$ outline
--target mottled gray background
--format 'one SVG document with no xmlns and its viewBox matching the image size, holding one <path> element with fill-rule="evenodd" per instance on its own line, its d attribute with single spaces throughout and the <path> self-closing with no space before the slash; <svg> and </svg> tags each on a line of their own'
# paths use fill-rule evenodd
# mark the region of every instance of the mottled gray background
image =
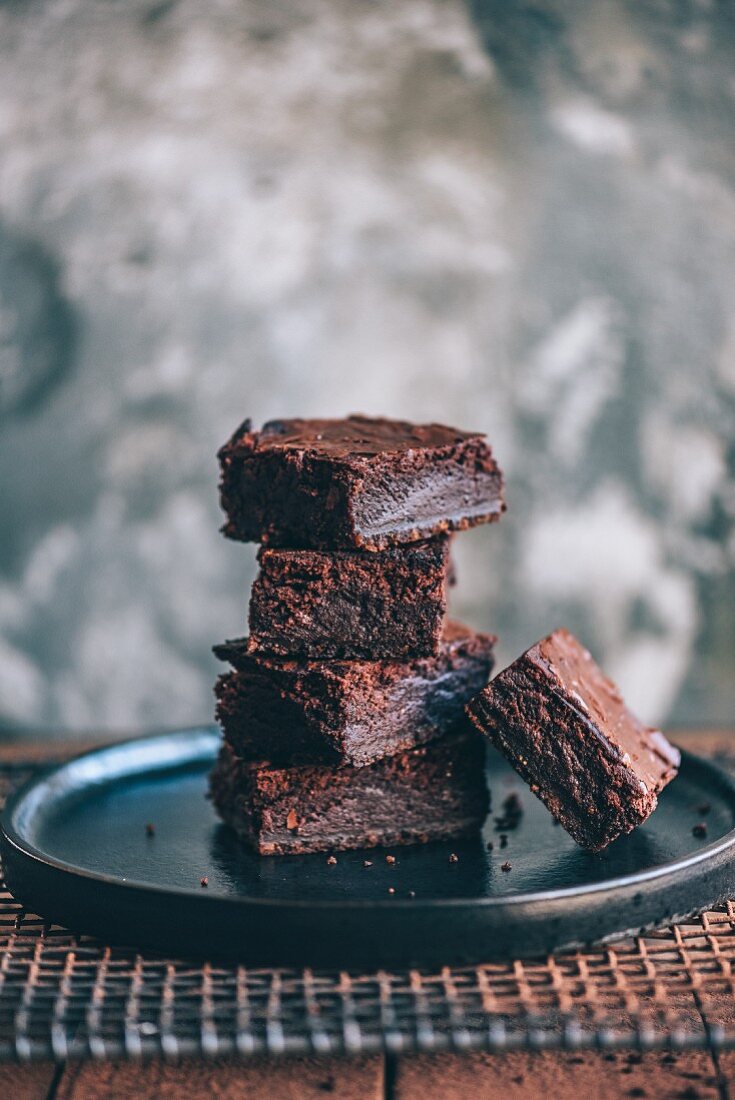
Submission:
<svg viewBox="0 0 735 1100">
<path fill-rule="evenodd" d="M 214 451 L 243 416 L 384 412 L 487 430 L 509 475 L 510 511 L 501 524 L 457 539 L 460 577 L 454 610 L 501 635 L 504 661 L 562 621 L 579 632 L 649 720 L 732 723 L 735 718 L 732 446 L 735 412 L 735 11 L 728 2 L 439 0 L 51 0 L 0 3 L 0 718 L 5 729 L 129 729 L 196 721 L 211 715 L 212 642 L 242 632 L 255 553 L 220 537 Z"/>
</svg>

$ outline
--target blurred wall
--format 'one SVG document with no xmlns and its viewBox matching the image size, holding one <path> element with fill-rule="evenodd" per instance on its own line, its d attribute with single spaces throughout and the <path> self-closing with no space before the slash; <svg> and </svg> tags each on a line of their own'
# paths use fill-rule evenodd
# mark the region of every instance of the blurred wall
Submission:
<svg viewBox="0 0 735 1100">
<path fill-rule="evenodd" d="M 456 612 L 501 634 L 504 661 L 559 622 L 577 630 L 649 720 L 731 723 L 735 715 L 732 449 L 735 401 L 735 12 L 724 2 L 383 0 L 52 0 L 0 4 L 0 720 L 5 729 L 134 728 L 196 721 L 212 714 L 210 644 L 243 632 L 255 552 L 220 537 L 214 451 L 242 418 L 367 411 L 486 429 L 509 476 L 509 513 L 502 523 L 458 538 Z"/>
</svg>

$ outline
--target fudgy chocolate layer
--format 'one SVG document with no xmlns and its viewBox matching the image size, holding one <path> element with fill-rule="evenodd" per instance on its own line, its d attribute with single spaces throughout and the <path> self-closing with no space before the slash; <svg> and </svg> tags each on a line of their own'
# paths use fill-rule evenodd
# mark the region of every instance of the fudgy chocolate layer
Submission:
<svg viewBox="0 0 735 1100">
<path fill-rule="evenodd" d="M 279 767 L 240 760 L 229 745 L 224 745 L 210 780 L 211 797 L 222 819 L 261 855 L 293 854 L 418 843 L 468 834 L 480 828 L 490 805 L 484 775 L 484 745 L 468 727 L 461 734 L 386 758 L 365 768 L 313 766 Z"/>
<path fill-rule="evenodd" d="M 463 707 L 485 684 L 494 662 L 494 636 L 476 633 L 458 623 L 448 623 L 436 656 L 399 661 L 303 661 L 250 654 L 246 639 L 214 647 L 217 655 L 233 664 L 234 670 L 220 677 L 216 685 L 217 715 L 227 740 L 239 756 L 249 760 L 267 759 L 274 763 L 349 764 L 358 767 L 440 737 L 465 722 Z"/>
<path fill-rule="evenodd" d="M 218 452 L 221 466 L 220 501 L 228 519 L 222 531 L 230 538 L 287 547 L 380 549 L 495 520 L 505 510 L 502 474 L 482 433 L 467 433 L 441 425 L 416 425 L 403 421 L 354 416 L 341 420 L 288 420 L 268 422 L 261 431 L 254 431 L 247 420 Z"/>
</svg>

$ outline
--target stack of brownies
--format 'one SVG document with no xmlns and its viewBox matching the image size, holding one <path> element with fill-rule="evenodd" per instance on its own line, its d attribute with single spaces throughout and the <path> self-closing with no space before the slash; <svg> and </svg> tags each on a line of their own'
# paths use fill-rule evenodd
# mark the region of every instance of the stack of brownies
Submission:
<svg viewBox="0 0 735 1100">
<path fill-rule="evenodd" d="M 481 741 L 463 715 L 464 706 L 485 686 L 493 665 L 494 638 L 445 619 L 451 532 L 497 519 L 504 511 L 502 475 L 483 436 L 444 427 L 353 416 L 344 420 L 293 420 L 270 422 L 257 432 L 246 421 L 220 451 L 222 505 L 228 519 L 223 531 L 231 539 L 260 542 L 259 573 L 252 590 L 248 637 L 215 647 L 216 654 L 233 667 L 217 681 L 217 714 L 225 739 L 211 779 L 211 794 L 221 816 L 260 854 L 302 853 L 421 842 L 465 834 L 481 825 L 488 808 Z"/>
</svg>

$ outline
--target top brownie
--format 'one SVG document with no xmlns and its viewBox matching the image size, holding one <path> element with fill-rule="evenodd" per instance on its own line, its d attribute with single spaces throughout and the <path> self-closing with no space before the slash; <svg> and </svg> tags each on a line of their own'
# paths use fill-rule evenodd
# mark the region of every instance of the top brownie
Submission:
<svg viewBox="0 0 735 1100">
<path fill-rule="evenodd" d="M 342 420 L 273 420 L 256 432 L 247 420 L 220 450 L 222 506 L 228 519 L 223 529 L 226 537 L 284 547 L 381 549 L 496 520 L 504 510 L 502 474 L 483 435 L 435 424 L 417 425 L 402 421 L 352 416 Z"/>
</svg>

